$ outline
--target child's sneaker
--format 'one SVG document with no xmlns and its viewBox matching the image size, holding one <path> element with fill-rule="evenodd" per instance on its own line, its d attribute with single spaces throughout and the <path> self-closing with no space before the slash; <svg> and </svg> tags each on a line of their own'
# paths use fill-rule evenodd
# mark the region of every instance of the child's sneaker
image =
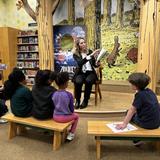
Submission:
<svg viewBox="0 0 160 160">
<path fill-rule="evenodd" d="M 144 142 L 139 140 L 134 140 L 133 142 L 134 146 L 139 147 L 144 144 Z"/>
<path fill-rule="evenodd" d="M 74 139 L 75 135 L 74 133 L 69 132 L 69 134 L 68 134 L 66 139 L 70 141 L 72 141 Z"/>
<path fill-rule="evenodd" d="M 3 124 L 8 122 L 8 121 L 4 119 L 0 119 L 0 124 Z"/>
</svg>

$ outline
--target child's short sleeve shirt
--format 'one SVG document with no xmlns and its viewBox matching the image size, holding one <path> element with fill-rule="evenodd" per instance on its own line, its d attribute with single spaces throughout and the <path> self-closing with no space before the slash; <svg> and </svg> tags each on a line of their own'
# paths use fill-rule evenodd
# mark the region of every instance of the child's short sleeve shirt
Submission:
<svg viewBox="0 0 160 160">
<path fill-rule="evenodd" d="M 158 128 L 160 125 L 160 108 L 157 97 L 156 97 L 155 93 L 151 90 L 147 88 L 147 89 L 142 90 L 136 93 L 135 96 L 134 100 L 132 104 L 136 109 L 137 112 L 135 116 L 138 123 L 141 127 L 150 129 L 154 128 Z"/>
</svg>

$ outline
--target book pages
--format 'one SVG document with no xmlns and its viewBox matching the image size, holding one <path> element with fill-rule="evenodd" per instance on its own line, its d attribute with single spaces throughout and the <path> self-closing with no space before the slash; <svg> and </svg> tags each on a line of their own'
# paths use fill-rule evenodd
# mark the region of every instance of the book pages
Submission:
<svg viewBox="0 0 160 160">
<path fill-rule="evenodd" d="M 97 60 L 96 58 L 96 62 L 100 61 L 103 57 L 108 55 L 109 54 L 103 47 L 98 55 Z"/>
<path fill-rule="evenodd" d="M 117 124 L 121 124 L 123 122 L 116 122 L 107 124 L 105 125 L 108 127 L 115 133 L 125 132 L 137 130 L 137 128 L 131 124 L 129 123 L 125 129 L 117 129 L 116 126 Z"/>
</svg>

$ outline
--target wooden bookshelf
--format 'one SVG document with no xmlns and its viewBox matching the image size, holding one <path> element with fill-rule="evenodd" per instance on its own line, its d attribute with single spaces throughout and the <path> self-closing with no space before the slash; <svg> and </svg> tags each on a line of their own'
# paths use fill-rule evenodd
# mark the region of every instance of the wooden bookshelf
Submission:
<svg viewBox="0 0 160 160">
<path fill-rule="evenodd" d="M 39 60 L 38 43 L 38 36 L 37 31 L 27 30 L 29 31 L 21 31 L 18 33 L 17 40 L 17 67 L 21 69 L 25 74 L 27 78 L 27 83 L 28 85 L 32 85 L 34 84 L 34 80 L 36 73 L 39 68 Z"/>
<path fill-rule="evenodd" d="M 3 71 L 3 81 L 7 80 L 8 78 L 8 76 L 16 65 L 16 60 L 17 52 L 16 54 L 17 48 L 17 44 L 16 46 L 17 40 L 16 42 L 17 38 L 18 30 L 14 28 L 8 27 L 0 27 L 0 56 L 1 62 L 2 64 L 6 64 L 7 66 L 8 67 L 4 70 Z"/>
</svg>

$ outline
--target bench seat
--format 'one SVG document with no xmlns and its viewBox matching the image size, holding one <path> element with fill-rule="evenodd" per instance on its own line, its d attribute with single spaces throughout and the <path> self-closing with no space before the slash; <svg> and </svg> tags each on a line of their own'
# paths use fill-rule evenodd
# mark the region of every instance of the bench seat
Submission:
<svg viewBox="0 0 160 160">
<path fill-rule="evenodd" d="M 72 122 L 64 123 L 58 123 L 53 120 L 54 119 L 44 120 L 38 120 L 32 117 L 23 118 L 14 116 L 13 114 L 9 113 L 5 115 L 1 118 L 8 120 L 9 124 L 9 139 L 11 139 L 17 135 L 18 131 L 20 132 L 24 130 L 24 125 L 29 126 L 40 128 L 46 129 L 54 131 L 53 140 L 53 150 L 58 150 L 60 148 L 61 144 L 64 140 L 67 132 L 67 128 L 72 124 Z"/>
<path fill-rule="evenodd" d="M 100 158 L 101 146 L 101 140 L 140 140 L 138 139 L 142 140 L 157 141 L 156 146 L 157 147 L 159 148 L 160 142 L 159 144 L 160 138 L 160 128 L 151 130 L 144 129 L 137 126 L 136 125 L 137 130 L 125 132 L 118 133 L 114 133 L 111 129 L 106 126 L 106 124 L 111 123 L 115 123 L 112 121 L 88 121 L 88 134 L 91 135 L 95 136 L 96 142 L 96 152 L 97 160 L 101 159 Z"/>
</svg>

